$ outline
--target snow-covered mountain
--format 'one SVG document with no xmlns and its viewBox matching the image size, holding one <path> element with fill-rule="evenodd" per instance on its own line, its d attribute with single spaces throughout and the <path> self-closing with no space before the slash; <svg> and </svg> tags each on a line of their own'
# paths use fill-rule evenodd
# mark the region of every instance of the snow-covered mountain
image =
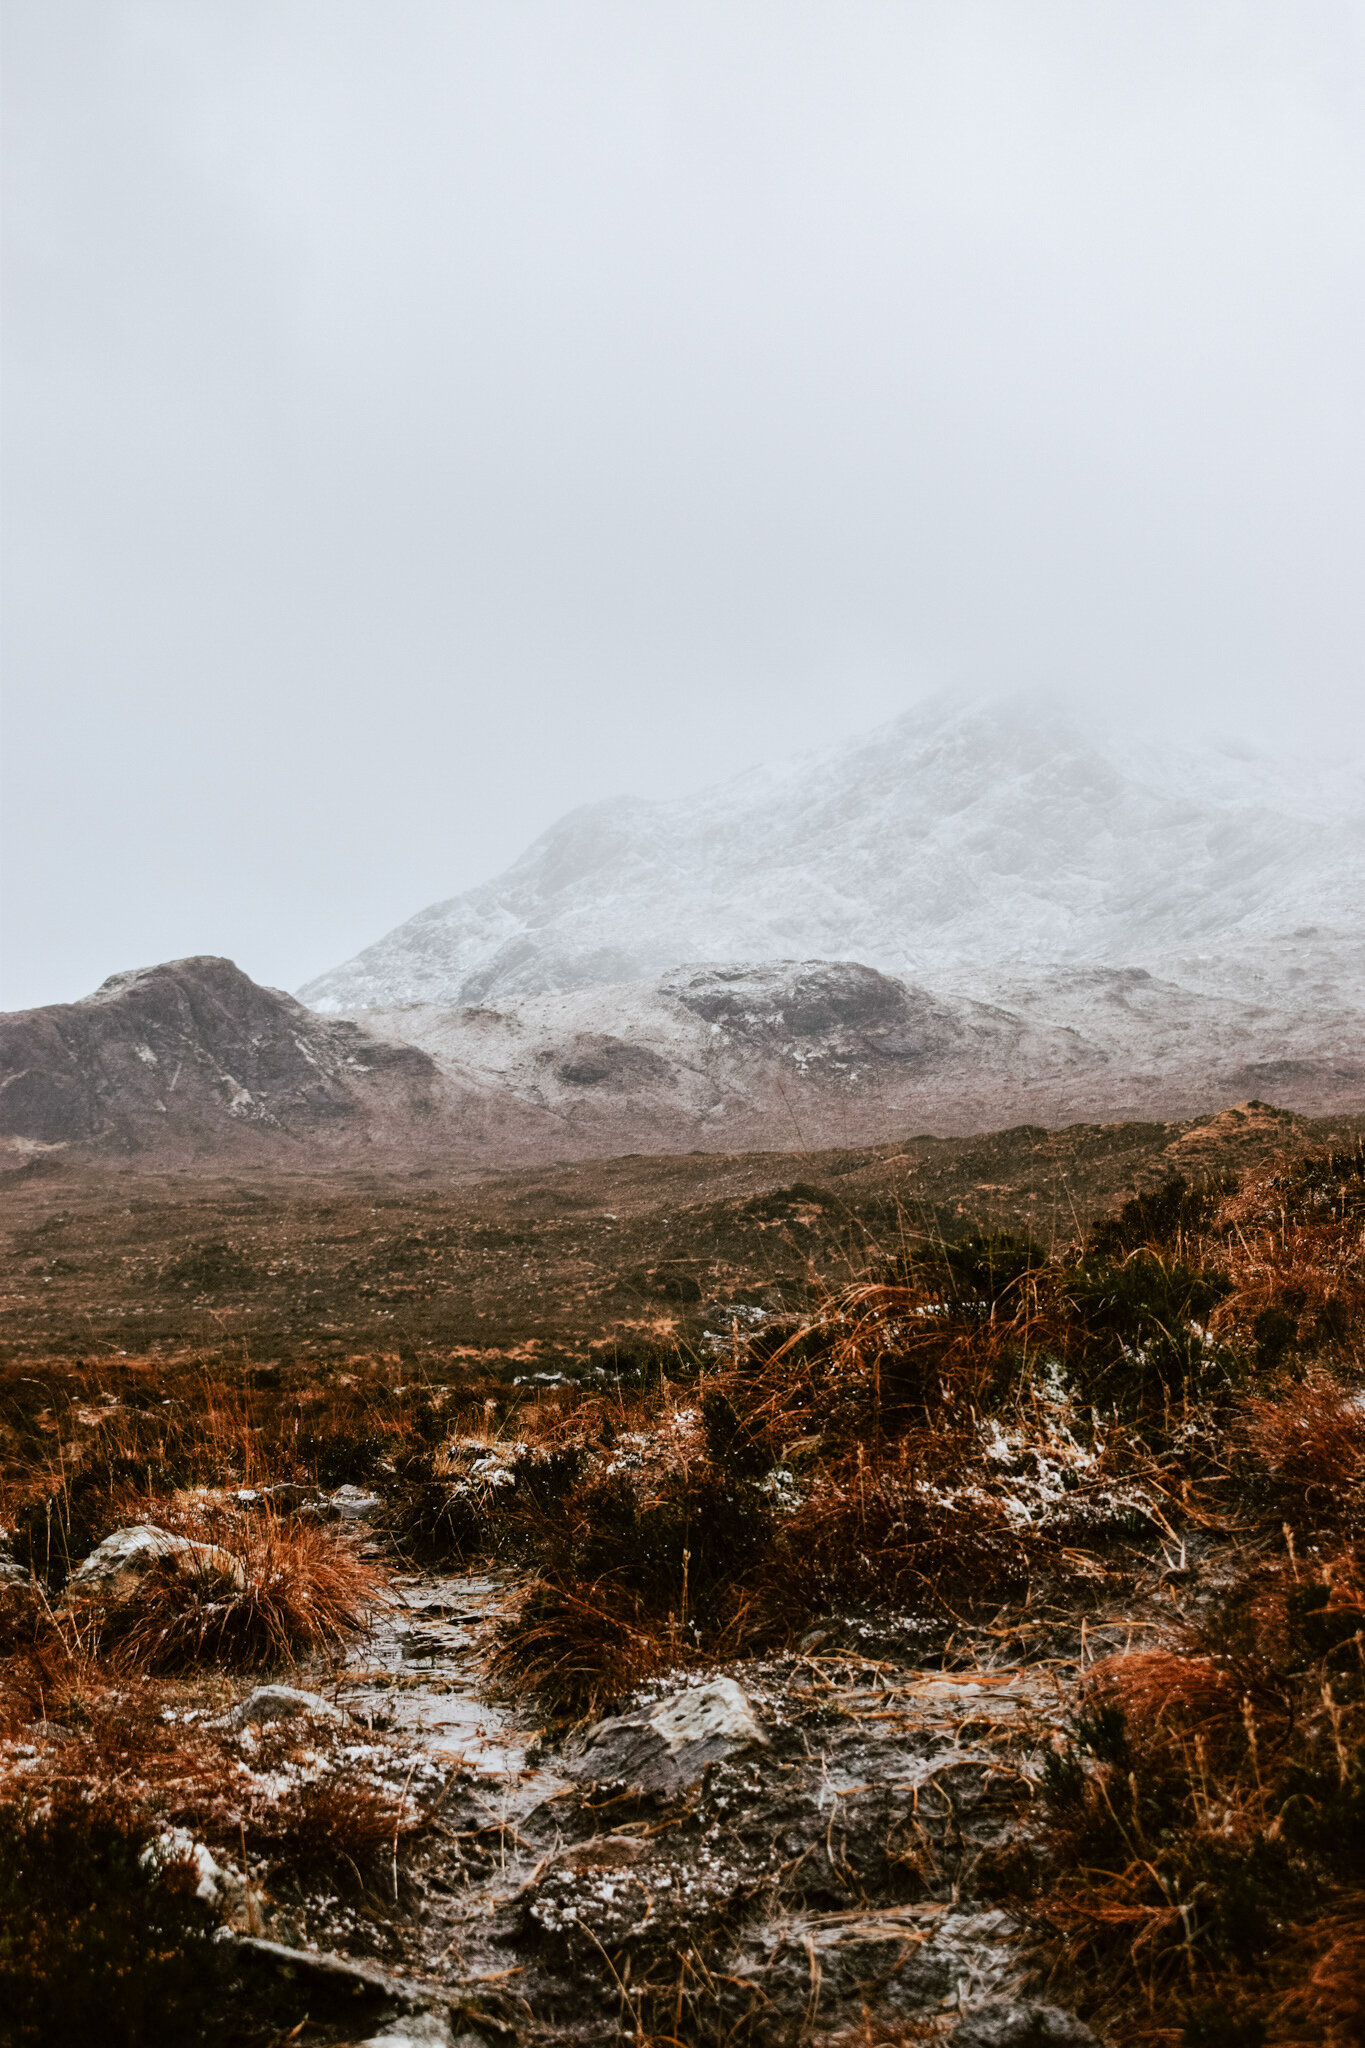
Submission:
<svg viewBox="0 0 1365 2048">
<path fill-rule="evenodd" d="M 854 960 L 922 985 L 994 1002 L 1006 982 L 1059 968 L 1143 968 L 1217 998 L 1289 996 L 1296 981 L 1323 984 L 1353 1007 L 1365 986 L 1365 777 L 1343 772 L 1335 785 L 1240 746 L 1193 746 L 1116 736 L 1055 701 L 1023 698 L 964 706 L 940 699 L 863 738 L 669 802 L 609 801 L 569 813 L 496 880 L 425 910 L 299 993 L 324 1013 L 416 1003 L 468 1006 L 647 980 L 688 961 Z"/>
</svg>

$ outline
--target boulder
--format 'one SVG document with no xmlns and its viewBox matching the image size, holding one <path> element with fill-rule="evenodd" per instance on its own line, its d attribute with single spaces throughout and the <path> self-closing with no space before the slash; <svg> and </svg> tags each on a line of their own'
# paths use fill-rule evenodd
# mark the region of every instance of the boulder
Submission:
<svg viewBox="0 0 1365 2048">
<path fill-rule="evenodd" d="M 969 2013 L 949 2037 L 949 2048 L 1099 2048 L 1098 2037 L 1075 2015 L 1058 2007 L 1024 2002 L 1002 2001 L 986 2004 Z"/>
<path fill-rule="evenodd" d="M 349 1483 L 336 1488 L 330 1496 L 331 1505 L 337 1510 L 344 1521 L 364 1520 L 375 1514 L 382 1504 L 381 1497 L 358 1486 Z"/>
<path fill-rule="evenodd" d="M 746 1695 L 732 1678 L 722 1677 L 626 1715 L 602 1720 L 587 1732 L 580 1749 L 566 1766 L 577 1779 L 601 1785 L 620 1785 L 643 1794 L 674 1797 L 699 1779 L 707 1767 L 767 1740 Z"/>
<path fill-rule="evenodd" d="M 320 1695 L 280 1684 L 259 1685 L 214 1725 L 239 1730 L 252 1725 L 263 1726 L 288 1719 L 301 1718 L 340 1723 L 346 1718 L 341 1709 Z"/>
<path fill-rule="evenodd" d="M 445 2014 L 429 2011 L 408 2014 L 395 2020 L 381 2033 L 367 2037 L 357 2048 L 467 2048 L 471 2042 L 478 2048 L 486 2048 L 485 2037 L 465 2032 L 453 2042 L 449 2019 Z"/>
<path fill-rule="evenodd" d="M 111 1533 L 72 1573 L 67 1586 L 68 1599 L 95 1599 L 113 1606 L 131 1597 L 152 1565 L 167 1560 L 187 1578 L 204 1575 L 216 1577 L 240 1589 L 246 1582 L 241 1561 L 217 1545 L 192 1540 L 149 1524 L 127 1526 Z"/>
</svg>

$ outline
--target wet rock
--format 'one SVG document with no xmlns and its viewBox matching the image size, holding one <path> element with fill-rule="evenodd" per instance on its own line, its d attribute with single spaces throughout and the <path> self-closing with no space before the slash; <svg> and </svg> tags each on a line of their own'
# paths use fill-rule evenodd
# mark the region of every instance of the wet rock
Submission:
<svg viewBox="0 0 1365 2048">
<path fill-rule="evenodd" d="M 536 1943 L 595 1977 L 594 1957 L 629 1951 L 636 1966 L 708 1938 L 739 1911 L 746 1893 L 747 1865 L 742 1853 L 733 1858 L 716 1843 L 691 1842 L 685 1850 L 667 1841 L 654 1842 L 628 1837 L 600 1837 L 548 1857 L 520 1897 L 521 1931 Z M 598 1985 L 610 1999 L 610 1986 Z"/>
<path fill-rule="evenodd" d="M 952 2048 L 1098 2048 L 1098 2037 L 1074 2014 L 1052 2006 L 1004 2001 L 977 2008 L 948 2037 Z"/>
<path fill-rule="evenodd" d="M 367 1519 L 377 1512 L 382 1503 L 380 1497 L 358 1486 L 349 1483 L 336 1488 L 330 1496 L 331 1503 L 344 1521 Z"/>
<path fill-rule="evenodd" d="M 727 1980 L 739 1995 L 749 1991 L 752 2011 L 761 2008 L 771 2021 L 799 2025 L 804 2015 L 830 2025 L 841 2015 L 870 2009 L 887 2022 L 943 2012 L 970 1997 L 989 1997 L 1006 1986 L 1017 1969 L 1017 1955 L 1008 1942 L 1013 1926 L 1003 1913 L 950 1910 L 931 1902 L 919 1906 L 885 1907 L 828 1916 L 798 1915 L 778 1927 L 759 1928 L 748 1936 Z"/>
<path fill-rule="evenodd" d="M 242 1701 L 214 1725 L 239 1730 L 252 1725 L 263 1726 L 288 1719 L 303 1718 L 340 1723 L 346 1718 L 341 1709 L 320 1695 L 279 1684 L 259 1685 Z"/>
<path fill-rule="evenodd" d="M 723 1677 L 630 1714 L 604 1720 L 589 1730 L 578 1753 L 566 1766 L 577 1779 L 601 1785 L 618 1785 L 643 1794 L 674 1797 L 700 1779 L 707 1767 L 767 1740 L 746 1696 L 733 1678 Z"/>
<path fill-rule="evenodd" d="M 0 1588 L 9 1587 L 28 1587 L 30 1583 L 30 1574 L 17 1563 L 7 1549 L 0 1547 Z"/>
<path fill-rule="evenodd" d="M 245 1585 L 245 1573 L 239 1560 L 217 1545 L 193 1541 L 150 1524 L 128 1526 L 112 1532 L 72 1573 L 67 1588 L 67 1599 L 97 1599 L 115 1605 L 135 1593 L 145 1573 L 155 1564 L 166 1560 L 187 1577 L 212 1574 L 239 1589 Z"/>
</svg>

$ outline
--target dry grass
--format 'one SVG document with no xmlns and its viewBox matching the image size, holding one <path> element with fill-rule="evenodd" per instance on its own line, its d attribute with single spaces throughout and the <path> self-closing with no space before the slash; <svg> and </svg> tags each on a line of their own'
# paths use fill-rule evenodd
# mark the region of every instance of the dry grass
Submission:
<svg viewBox="0 0 1365 2048">
<path fill-rule="evenodd" d="M 694 1652 L 674 1621 L 661 1626 L 636 1610 L 636 1619 L 627 1617 L 620 1596 L 595 1597 L 596 1589 L 576 1591 L 556 1580 L 538 1579 L 526 1590 L 517 1615 L 494 1659 L 494 1673 L 515 1691 L 534 1694 L 574 1721 L 592 1719 L 608 1704 L 651 1678 L 690 1661 Z"/>
<path fill-rule="evenodd" d="M 214 1941 L 215 1917 L 195 1893 L 196 1875 L 187 1864 L 150 1869 L 143 1856 L 154 1827 L 126 1798 L 110 1789 L 67 1788 L 41 1806 L 0 1806 L 0 1978 L 4 1987 L 3 2037 L 17 2048 L 84 2048 L 95 2041 L 109 2048 L 138 2048 L 153 2041 L 161 2048 L 201 2048 L 228 2037 L 228 1958 Z"/>
<path fill-rule="evenodd" d="M 210 1572 L 186 1574 L 170 1561 L 151 1567 L 131 1601 L 106 1619 L 101 1640 L 121 1670 L 171 1672 L 207 1665 L 239 1671 L 290 1665 L 315 1652 L 339 1649 L 358 1634 L 379 1587 L 375 1567 L 321 1527 L 269 1513 L 216 1531 L 212 1540 L 241 1566 L 242 1584 Z"/>
<path fill-rule="evenodd" d="M 1115 2039 L 1225 2048 L 1359 2039 L 1365 1823 L 1365 1554 L 1360 1543 L 1365 1416 L 1359 1393 L 1365 1302 L 1365 1159 L 1343 1153 L 1197 1189 L 1177 1182 L 1135 1200 L 1085 1242 L 1047 1256 L 1018 1239 L 907 1240 L 894 1265 L 816 1303 L 806 1318 L 644 1393 L 489 1395 L 458 1403 L 398 1400 L 379 1374 L 285 1395 L 208 1380 L 179 1409 L 129 1405 L 37 1437 L 22 1499 L 30 1558 L 52 1578 L 118 1521 L 152 1519 L 225 1547 L 242 1562 L 244 1589 L 152 1572 L 123 1619 L 78 1639 L 37 1593 L 8 1627 L 10 1712 L 32 1720 L 82 1698 L 90 1726 L 66 1751 L 95 1773 L 117 1770 L 117 1714 L 204 1812 L 208 1745 L 136 1731 L 110 1690 L 144 1672 L 252 1668 L 339 1644 L 356 1626 L 374 1585 L 354 1553 L 308 1522 L 207 1502 L 194 1488 L 355 1479 L 385 1492 L 387 1532 L 410 1552 L 464 1563 L 490 1556 L 527 1566 L 530 1586 L 498 1653 L 500 1676 L 567 1716 L 593 1715 L 662 1670 L 791 1642 L 817 1617 L 891 1611 L 959 1623 L 1047 1611 L 1075 1623 L 1077 1579 L 1132 1589 L 1187 1533 L 1221 1545 L 1225 1589 L 1199 1623 L 1089 1671 L 1069 1745 L 1049 1762 L 1025 1893 L 1058 1994 L 1096 2015 Z M 298 1808 L 252 1818 L 263 1851 L 300 1876 L 352 1856 L 358 1883 L 382 1882 L 406 1823 L 385 1792 L 325 1780 Z"/>
<path fill-rule="evenodd" d="M 1300 1528 L 1355 1521 L 1365 1510 L 1361 1495 L 1365 1472 L 1365 1406 L 1358 1392 L 1353 1392 L 1318 1367 L 1309 1367 L 1302 1382 L 1273 1397 L 1252 1400 L 1241 1428 L 1241 1439 L 1252 1462 L 1265 1473 L 1273 1505 Z"/>
<path fill-rule="evenodd" d="M 1162 2014 L 1173 2038 L 1193 2043 L 1358 2041 L 1359 1991 L 1348 1983 L 1360 1950 L 1359 1879 L 1365 1868 L 1365 1703 L 1360 1682 L 1361 1610 L 1354 1609 L 1352 1633 L 1312 1630 L 1332 1591 L 1332 1568 L 1312 1582 L 1287 1560 L 1264 1582 L 1232 1586 L 1185 1651 L 1130 1653 L 1098 1664 L 1089 1676 L 1069 1747 L 1048 1762 L 1042 1808 L 1046 1874 L 1034 1910 L 1061 1994 L 1105 2015 L 1117 2043 L 1144 2041 Z"/>
<path fill-rule="evenodd" d="M 293 1787 L 280 1798 L 253 1802 L 242 1823 L 254 1854 L 263 1854 L 276 1881 L 287 1878 L 306 1885 L 320 1880 L 344 1892 L 381 1891 L 393 1899 L 399 1855 L 417 1831 L 418 1823 L 399 1797 L 341 1771 L 314 1782 Z"/>
</svg>

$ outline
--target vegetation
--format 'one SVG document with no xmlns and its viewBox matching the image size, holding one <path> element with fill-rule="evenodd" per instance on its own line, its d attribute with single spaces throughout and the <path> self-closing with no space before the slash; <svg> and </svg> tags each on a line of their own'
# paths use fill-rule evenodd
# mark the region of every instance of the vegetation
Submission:
<svg viewBox="0 0 1365 2048">
<path fill-rule="evenodd" d="M 93 1793 L 66 1788 L 46 1804 L 0 1806 L 0 2037 L 20 2048 L 144 2048 L 147 2043 L 183 2048 L 225 2040 L 228 1974 L 224 1950 L 213 1941 L 218 1918 L 198 1895 L 195 1867 L 182 1859 L 156 1857 L 150 1819 L 107 1790 Z"/>
<path fill-rule="evenodd" d="M 202 1901 L 141 1860 L 152 1826 L 185 1821 L 222 1846 L 235 1826 L 281 1883 L 319 1873 L 356 1896 L 397 1881 L 405 1804 L 324 1761 L 307 1794 L 234 1816 L 220 1794 L 217 1738 L 155 1712 L 152 1680 L 207 1685 L 334 1654 L 356 1631 L 380 1584 L 374 1562 L 324 1518 L 330 1489 L 361 1484 L 383 1495 L 377 1528 L 399 1560 L 517 1566 L 525 1593 L 498 1646 L 499 1678 L 562 1725 L 603 1711 L 648 1677 L 790 1647 L 835 1618 L 911 1615 L 938 1626 L 938 1656 L 956 1635 L 989 1625 L 1014 1657 L 1053 1656 L 1081 1672 L 1060 1733 L 1039 1747 L 1030 1820 L 970 1874 L 976 1894 L 1009 1903 L 1029 1926 L 1038 1985 L 1096 2019 L 1112 2040 L 1223 2048 L 1359 2041 L 1365 2024 L 1365 1415 L 1365 1154 L 1339 1148 L 1231 1178 L 1170 1177 L 1064 1247 L 1013 1230 L 899 1226 L 850 1285 L 815 1287 L 805 1313 L 756 1316 L 732 1340 L 685 1352 L 642 1337 L 612 1382 L 514 1383 L 506 1370 L 415 1386 L 380 1358 L 329 1370 L 81 1367 L 47 1377 L 39 1404 L 16 1369 L 9 1387 L 5 1521 L 27 1580 L 0 1598 L 0 1709 L 12 1734 L 59 1724 L 63 1738 L 0 1783 L 0 1885 L 23 1859 L 49 1872 L 1 1937 L 21 2016 L 51 2003 L 55 2040 L 97 1994 L 128 2014 L 126 2038 L 198 2039 L 182 1960 L 200 1955 Z M 216 1548 L 232 1569 L 153 1567 L 116 1603 L 72 1601 L 69 1576 L 110 1530 L 146 1522 Z M 1085 1624 L 1140 1583 L 1156 1589 L 1129 1649 L 1091 1661 Z M 62 1904 L 62 1857 L 82 1827 L 91 1899 Z M 111 1944 L 138 1962 L 136 1991 L 108 1988 Z M 76 1791 L 117 1779 L 129 1788 L 118 1810 Z M 128 1924 L 101 1932 L 126 1880 Z"/>
</svg>

